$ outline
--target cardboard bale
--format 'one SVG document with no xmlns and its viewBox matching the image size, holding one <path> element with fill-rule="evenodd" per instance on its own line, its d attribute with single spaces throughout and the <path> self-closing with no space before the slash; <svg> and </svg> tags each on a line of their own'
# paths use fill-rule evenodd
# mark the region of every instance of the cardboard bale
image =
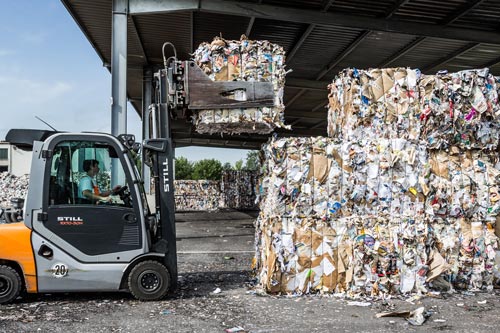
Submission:
<svg viewBox="0 0 500 333">
<path fill-rule="evenodd" d="M 491 75 L 488 69 L 468 70 L 453 73 L 441 72 L 434 75 L 422 75 L 418 69 L 402 68 L 386 68 L 365 70 L 347 69 L 339 73 L 330 86 L 329 100 L 328 129 L 329 136 L 348 141 L 354 141 L 367 135 L 388 138 L 403 138 L 410 141 L 419 141 L 433 149 L 446 149 L 451 146 L 456 146 L 462 149 L 495 149 L 498 145 L 500 134 L 500 106 L 498 96 L 500 88 L 500 78 Z"/>
<path fill-rule="evenodd" d="M 236 170 L 223 170 L 221 178 L 221 192 L 223 197 L 224 207 L 235 209 L 257 209 L 256 202 L 256 188 L 258 175 L 256 171 Z"/>
<path fill-rule="evenodd" d="M 174 183 L 175 193 L 174 191 L 175 206 L 177 211 L 214 211 L 218 209 L 222 206 L 222 198 L 220 188 L 220 181 L 200 180 L 175 180 Z"/>
<path fill-rule="evenodd" d="M 256 256 L 260 258 L 257 270 L 261 287 L 268 292 L 299 294 L 315 292 L 345 292 L 352 295 L 380 296 L 392 293 L 425 293 L 437 277 L 443 277 L 457 288 L 472 289 L 492 289 L 495 251 L 498 247 L 495 232 L 498 209 L 497 157 L 484 151 L 462 151 L 457 148 L 447 152 L 430 150 L 424 145 L 403 139 L 367 138 L 353 142 L 318 137 L 273 139 L 262 149 L 265 157 L 256 243 Z M 270 289 L 268 279 L 273 281 Z"/>
<path fill-rule="evenodd" d="M 215 37 L 211 43 L 204 42 L 194 51 L 193 58 L 197 65 L 214 81 L 245 81 L 272 82 L 275 96 L 274 106 L 268 107 L 200 110 L 195 112 L 193 116 L 193 123 L 197 132 L 204 134 L 226 133 L 231 134 L 250 133 L 267 134 L 272 132 L 276 127 L 291 128 L 284 124 L 284 113 L 283 94 L 285 82 L 285 53 L 283 48 L 266 40 L 249 40 L 243 35 L 240 40 L 226 40 L 220 37 Z M 235 99 L 244 98 L 235 94 Z"/>
</svg>

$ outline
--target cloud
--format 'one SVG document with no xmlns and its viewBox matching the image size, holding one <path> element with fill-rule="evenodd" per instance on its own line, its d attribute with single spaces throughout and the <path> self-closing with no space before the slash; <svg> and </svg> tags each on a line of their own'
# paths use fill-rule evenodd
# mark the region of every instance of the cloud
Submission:
<svg viewBox="0 0 500 333">
<path fill-rule="evenodd" d="M 16 54 L 16 52 L 12 50 L 6 49 L 0 49 L 0 57 L 5 56 L 10 56 Z"/>
<path fill-rule="evenodd" d="M 1 125 L 0 132 L 0 140 L 3 140 L 6 133 L 9 128 L 45 128 L 45 125 L 40 126 L 40 122 L 35 119 L 33 115 L 40 115 L 43 119 L 45 115 L 52 114 L 53 118 L 63 122 L 67 121 L 65 112 L 71 104 L 67 101 L 75 102 L 71 97 L 76 89 L 69 82 L 59 81 L 48 81 L 27 79 L 16 77 L 4 76 L 0 76 L 0 99 L 2 103 L 0 107 L 0 121 Z"/>
<path fill-rule="evenodd" d="M 43 43 L 47 40 L 46 39 L 47 34 L 44 32 L 36 32 L 30 31 L 32 32 L 25 32 L 20 35 L 21 40 L 27 43 L 32 44 L 38 45 Z"/>
<path fill-rule="evenodd" d="M 17 102 L 21 101 L 28 104 L 34 104 L 38 105 L 42 103 L 50 102 L 64 95 L 72 90 L 72 86 L 70 83 L 61 81 L 49 82 L 39 81 L 14 77 L 10 77 L 0 76 L 0 97 L 3 97 L 2 100 L 9 99 Z"/>
</svg>

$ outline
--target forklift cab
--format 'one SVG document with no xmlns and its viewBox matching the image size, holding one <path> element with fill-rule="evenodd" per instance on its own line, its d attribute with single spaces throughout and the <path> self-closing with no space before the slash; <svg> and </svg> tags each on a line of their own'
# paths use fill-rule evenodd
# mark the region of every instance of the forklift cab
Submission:
<svg viewBox="0 0 500 333">
<path fill-rule="evenodd" d="M 19 223 L 0 225 L 0 278 L 5 290 L 0 290 L 0 303 L 8 302 L 19 293 L 21 286 L 16 285 L 17 278 L 13 275 L 24 276 L 23 284 L 27 292 L 117 291 L 128 290 L 137 298 L 143 300 L 159 299 L 165 295 L 176 280 L 177 266 L 171 264 L 175 251 L 169 253 L 154 245 L 159 242 L 156 232 L 159 217 L 150 214 L 143 184 L 126 140 L 106 134 L 94 133 L 59 133 L 53 132 L 42 141 L 34 140 L 29 189 L 24 209 L 24 227 Z M 122 185 L 119 193 L 111 194 L 111 200 L 104 202 L 92 202 L 85 200 L 82 194 L 82 179 L 90 177 L 84 168 L 85 161 L 96 160 L 101 171 L 91 180 L 100 192 L 107 191 L 117 185 Z M 115 178 L 121 180 L 121 184 L 114 184 Z M 9 244 L 15 241 L 30 244 Z M 10 138 L 14 142 L 15 133 L 11 133 Z M 9 249 L 25 249 L 20 251 L 11 251 Z"/>
<path fill-rule="evenodd" d="M 71 249 L 76 257 L 93 256 L 101 257 L 108 261 L 128 261 L 139 252 L 147 252 L 149 246 L 147 237 L 148 232 L 145 228 L 144 217 L 149 213 L 142 186 L 133 186 L 139 184 L 135 165 L 126 153 L 119 156 L 117 152 L 120 148 L 110 137 L 84 136 L 76 137 L 61 135 L 48 142 L 44 174 L 42 210 L 41 218 L 43 223 L 34 220 L 33 230 L 51 234 L 52 239 L 66 243 L 65 248 Z M 83 195 L 84 183 L 95 184 L 94 190 L 96 194 L 107 192 L 117 184 L 111 184 L 111 170 L 112 166 L 125 182 L 121 185 L 124 190 L 121 196 L 111 194 L 106 202 L 91 202 Z M 96 176 L 89 176 L 85 167 L 89 162 L 96 162 L 100 171 Z M 120 256 L 110 255 L 122 252 Z"/>
</svg>

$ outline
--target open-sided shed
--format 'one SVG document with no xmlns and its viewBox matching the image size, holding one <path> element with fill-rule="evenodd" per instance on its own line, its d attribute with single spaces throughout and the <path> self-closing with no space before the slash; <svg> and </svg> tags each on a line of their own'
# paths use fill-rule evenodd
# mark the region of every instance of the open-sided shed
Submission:
<svg viewBox="0 0 500 333">
<path fill-rule="evenodd" d="M 489 67 L 493 74 L 500 75 L 500 0 L 452 0 L 444 1 L 422 0 L 312 0 L 308 1 L 286 0 L 148 0 L 61 0 L 98 54 L 105 66 L 112 68 L 112 49 L 126 51 L 121 53 L 115 51 L 115 57 L 126 55 L 126 61 L 117 57 L 113 63 L 121 63 L 120 72 L 123 78 L 113 77 L 114 97 L 120 95 L 118 89 L 123 89 L 121 100 L 129 100 L 141 116 L 145 106 L 144 89 L 153 72 L 163 64 L 161 45 L 168 40 L 176 46 L 179 59 L 189 59 L 192 52 L 202 41 L 211 41 L 214 36 L 222 35 L 225 39 L 239 39 L 243 33 L 251 39 L 266 39 L 283 46 L 287 53 L 287 67 L 293 70 L 287 77 L 285 92 L 285 118 L 292 130 L 277 130 L 279 136 L 307 136 L 326 135 L 326 122 L 327 86 L 339 70 L 348 67 L 364 68 L 405 66 L 421 69 L 423 73 L 433 73 L 442 69 L 456 71 L 473 68 Z M 197 145 L 252 149 L 258 146 L 268 138 L 260 135 L 210 136 L 195 133 L 187 119 L 178 119 L 172 123 L 172 136 L 177 146 Z M 113 116 L 114 125 L 123 120 L 123 116 Z"/>
</svg>

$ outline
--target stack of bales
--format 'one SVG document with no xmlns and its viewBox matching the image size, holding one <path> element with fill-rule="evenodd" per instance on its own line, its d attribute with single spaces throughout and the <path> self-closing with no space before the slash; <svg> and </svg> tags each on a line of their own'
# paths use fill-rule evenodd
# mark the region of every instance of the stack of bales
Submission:
<svg viewBox="0 0 500 333">
<path fill-rule="evenodd" d="M 224 170 L 222 174 L 221 191 L 223 197 L 224 207 L 235 209 L 256 209 L 256 197 L 255 192 L 257 177 L 258 176 L 256 171 L 240 170 Z"/>
<path fill-rule="evenodd" d="M 14 175 L 7 172 L 0 172 L 0 207 L 7 207 L 11 206 L 10 200 L 14 198 L 20 198 L 24 199 L 27 195 L 29 180 L 29 175 L 24 175 L 18 177 Z"/>
<path fill-rule="evenodd" d="M 497 238 L 494 232 L 500 204 L 498 190 L 500 180 L 497 160 L 499 103 L 498 99 L 499 81 L 484 70 L 425 76 L 414 70 L 400 68 L 364 71 L 351 69 L 341 72 L 330 86 L 329 138 L 296 138 L 273 140 L 265 148 L 267 171 L 263 180 L 263 192 L 256 238 L 258 275 L 261 286 L 269 292 L 302 293 L 315 291 L 330 292 L 346 292 L 353 295 L 378 295 L 394 292 L 424 292 L 440 276 L 458 288 L 473 289 L 492 288 L 494 261 Z"/>
<path fill-rule="evenodd" d="M 214 211 L 219 209 L 221 205 L 221 199 L 220 182 L 211 180 L 174 180 L 175 196 L 174 194 L 175 202 L 176 211 Z"/>
<path fill-rule="evenodd" d="M 198 110 L 193 117 L 193 122 L 198 133 L 227 133 L 231 134 L 246 133 L 252 133 L 267 134 L 271 132 L 277 127 L 289 128 L 284 125 L 284 114 L 283 93 L 285 82 L 285 55 L 282 47 L 265 40 L 249 40 L 244 36 L 239 40 L 227 40 L 217 37 L 210 43 L 203 42 L 195 51 L 193 57 L 196 64 L 214 81 L 245 81 L 272 82 L 274 88 L 275 98 L 274 107 L 204 110 Z"/>
</svg>

